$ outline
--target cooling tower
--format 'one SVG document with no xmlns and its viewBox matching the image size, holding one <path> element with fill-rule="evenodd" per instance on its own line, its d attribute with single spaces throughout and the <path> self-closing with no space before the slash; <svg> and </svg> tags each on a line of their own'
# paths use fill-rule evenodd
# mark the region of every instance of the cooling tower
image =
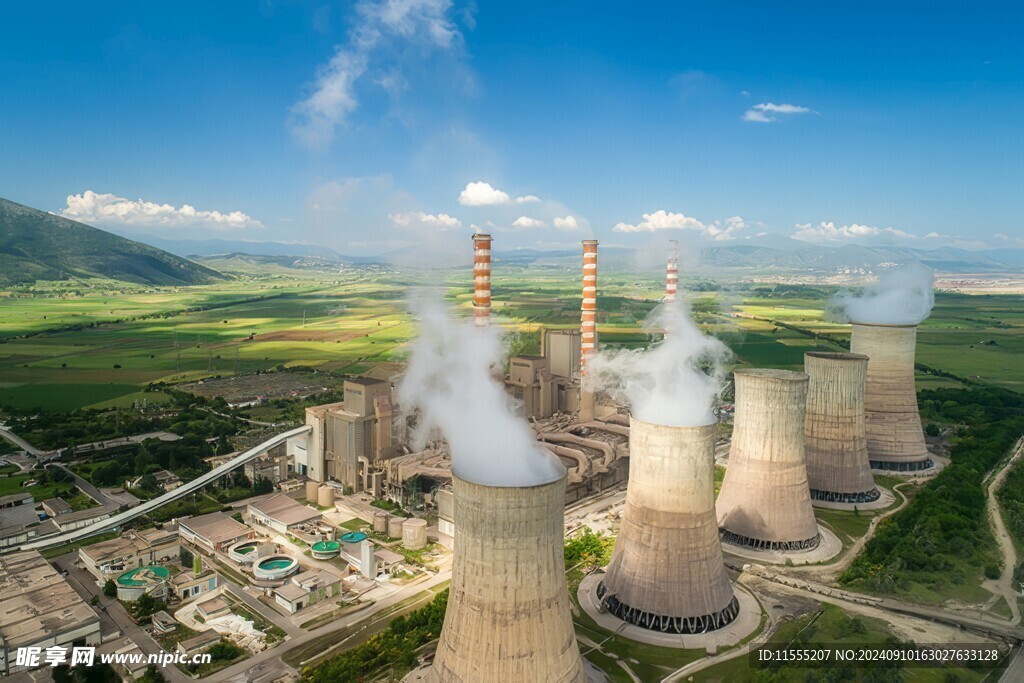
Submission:
<svg viewBox="0 0 1024 683">
<path fill-rule="evenodd" d="M 478 325 L 487 325 L 489 321 L 489 316 L 491 304 L 491 243 L 492 239 L 489 234 L 478 233 L 473 235 L 474 249 L 474 295 L 473 304 L 474 322 Z"/>
<path fill-rule="evenodd" d="M 613 555 L 596 595 L 607 609 L 621 620 L 649 629 L 671 633 L 700 633 L 720 628 L 735 620 L 739 607 L 724 567 L 714 503 L 714 466 L 715 424 L 696 427 L 678 427 L 653 424 L 632 418 L 630 422 L 630 460 L 626 502 Z"/>
<path fill-rule="evenodd" d="M 926 469 L 933 465 L 926 448 L 917 402 L 914 371 L 916 336 L 916 325 L 883 325 L 855 323 L 852 326 L 851 351 L 869 356 L 865 392 L 865 407 L 867 446 L 871 466 L 876 469 L 906 471 Z"/>
<path fill-rule="evenodd" d="M 735 417 L 729 463 L 716 506 L 724 541 L 761 550 L 805 550 L 818 547 L 819 537 L 809 492 L 804 445 L 805 404 L 809 377 L 805 373 L 768 369 L 742 369 L 735 371 Z"/>
<path fill-rule="evenodd" d="M 666 268 L 666 290 L 664 300 L 666 302 L 670 302 L 676 299 L 678 284 L 678 240 L 670 240 L 670 246 Z"/>
<path fill-rule="evenodd" d="M 528 487 L 499 487 L 476 484 L 453 476 L 455 537 L 452 579 L 446 614 L 432 669 L 426 680 L 445 683 L 581 683 L 586 680 L 571 618 L 563 555 L 565 477 L 546 484 Z"/>
<path fill-rule="evenodd" d="M 583 248 L 583 279 L 581 313 L 581 356 L 580 363 L 581 385 L 586 371 L 587 358 L 596 351 L 596 296 L 597 274 L 597 240 L 584 240 L 582 244 Z M 594 420 L 594 397 L 592 392 L 581 388 L 579 415 L 579 422 L 588 422 Z"/>
<path fill-rule="evenodd" d="M 805 372 L 809 376 L 804 435 L 807 472 L 811 498 L 815 500 L 843 503 L 865 503 L 877 500 L 880 495 L 870 470 L 865 429 L 864 396 L 868 357 L 860 354 L 811 352 L 804 355 Z"/>
</svg>

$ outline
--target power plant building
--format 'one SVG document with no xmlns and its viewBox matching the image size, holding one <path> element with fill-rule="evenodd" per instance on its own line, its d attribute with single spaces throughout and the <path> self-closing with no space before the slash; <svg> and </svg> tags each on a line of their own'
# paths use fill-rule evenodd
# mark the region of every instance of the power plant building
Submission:
<svg viewBox="0 0 1024 683">
<path fill-rule="evenodd" d="M 926 447 L 917 401 L 915 382 L 915 369 L 916 325 L 880 325 L 853 322 L 850 351 L 868 356 L 865 398 L 867 448 L 872 468 L 881 470 L 914 471 L 931 468 L 933 464 Z"/>
<path fill-rule="evenodd" d="M 880 496 L 871 472 L 866 440 L 864 398 L 868 357 L 862 354 L 810 352 L 804 355 L 805 372 L 809 376 L 804 435 L 808 482 L 812 499 L 827 502 L 855 504 L 873 502 Z"/>
<path fill-rule="evenodd" d="M 734 621 L 740 609 L 724 565 L 714 502 L 714 468 L 715 424 L 696 427 L 665 426 L 634 419 L 630 420 L 630 460 L 626 502 L 614 552 L 597 592 L 603 606 L 621 620 L 654 631 L 679 634 L 698 633 L 718 629 Z"/>
<path fill-rule="evenodd" d="M 509 359 L 509 373 L 505 382 L 507 390 L 522 403 L 525 415 L 530 418 L 542 418 L 549 417 L 556 412 L 576 412 L 579 408 L 579 390 L 581 347 L 581 336 L 579 330 L 551 330 L 541 329 L 541 356 L 516 356 Z"/>
<path fill-rule="evenodd" d="M 761 550 L 808 550 L 817 547 L 820 539 L 810 497 L 804 443 L 805 411 L 808 377 L 805 373 L 768 369 L 741 369 L 735 371 L 735 419 L 728 467 L 717 502 L 718 521 L 725 542 Z"/>
</svg>

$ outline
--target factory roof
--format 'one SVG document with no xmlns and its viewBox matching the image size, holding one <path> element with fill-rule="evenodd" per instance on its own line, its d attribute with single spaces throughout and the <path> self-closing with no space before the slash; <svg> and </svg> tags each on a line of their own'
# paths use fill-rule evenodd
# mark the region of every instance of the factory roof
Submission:
<svg viewBox="0 0 1024 683">
<path fill-rule="evenodd" d="M 322 517 L 321 513 L 298 502 L 284 494 L 278 493 L 256 502 L 250 503 L 250 507 L 267 517 L 287 526 L 292 526 L 319 519 Z"/>
<path fill-rule="evenodd" d="M 42 505 L 49 509 L 54 515 L 60 515 L 72 512 L 74 511 L 71 505 L 61 497 L 56 497 L 42 501 Z"/>
<path fill-rule="evenodd" d="M 56 525 L 63 531 L 68 530 L 64 527 L 69 527 L 74 523 L 80 522 L 84 520 L 95 519 L 98 521 L 106 518 L 110 516 L 111 511 L 115 510 L 117 506 L 112 504 L 108 504 L 72 512 L 68 512 L 57 517 L 52 518 Z"/>
<path fill-rule="evenodd" d="M 384 383 L 384 380 L 377 379 L 368 377 L 358 377 L 354 378 L 346 379 L 346 382 L 360 385 L 365 386 L 373 386 Z"/>
<path fill-rule="evenodd" d="M 179 521 L 179 526 L 188 530 L 194 534 L 205 539 L 213 545 L 217 545 L 248 534 L 250 529 L 222 512 L 214 512 Z"/>
<path fill-rule="evenodd" d="M 19 492 L 7 495 L 0 496 L 0 507 L 14 503 L 20 503 L 21 501 L 33 498 L 33 494 L 26 492 Z"/>
<path fill-rule="evenodd" d="M 404 559 L 402 555 L 386 549 L 379 549 L 374 552 L 377 558 L 386 564 L 391 565 L 400 562 Z"/>
<path fill-rule="evenodd" d="M 149 549 L 155 546 L 177 543 L 177 526 L 162 529 L 128 530 L 125 534 L 112 539 L 80 548 L 80 554 L 86 556 L 94 563 L 98 565 Z"/>
<path fill-rule="evenodd" d="M 291 582 L 289 582 L 273 590 L 275 593 L 286 600 L 290 601 L 294 601 L 306 596 L 310 591 Z"/>
<path fill-rule="evenodd" d="M 92 623 L 98 624 L 99 617 L 79 596 L 75 591 L 37 551 L 23 551 L 0 556 L 0 641 L 9 649 L 45 641 L 49 643 L 55 635 L 81 628 Z"/>
<path fill-rule="evenodd" d="M 220 640 L 222 636 L 212 629 L 209 629 L 190 639 L 186 640 L 180 641 L 178 645 L 180 650 L 189 652 Z"/>
<path fill-rule="evenodd" d="M 196 608 L 207 614 L 216 613 L 228 609 L 229 606 L 225 600 L 219 596 L 198 603 Z"/>
</svg>

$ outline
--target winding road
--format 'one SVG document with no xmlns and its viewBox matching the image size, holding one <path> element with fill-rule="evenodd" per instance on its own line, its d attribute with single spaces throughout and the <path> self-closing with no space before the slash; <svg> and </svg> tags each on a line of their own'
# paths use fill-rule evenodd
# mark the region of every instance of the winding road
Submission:
<svg viewBox="0 0 1024 683">
<path fill-rule="evenodd" d="M 1011 612 L 1010 624 L 1020 624 L 1021 616 L 1018 601 L 1020 594 L 1013 578 L 1014 571 L 1018 563 L 1018 556 L 1013 542 L 1005 525 L 996 496 L 997 492 L 1011 469 L 1024 452 L 1024 437 L 1017 442 L 1013 455 L 990 481 L 987 493 L 987 507 L 992 526 L 1003 557 L 1002 571 L 999 579 L 985 581 L 982 586 L 997 596 L 1002 596 L 1006 601 Z"/>
</svg>

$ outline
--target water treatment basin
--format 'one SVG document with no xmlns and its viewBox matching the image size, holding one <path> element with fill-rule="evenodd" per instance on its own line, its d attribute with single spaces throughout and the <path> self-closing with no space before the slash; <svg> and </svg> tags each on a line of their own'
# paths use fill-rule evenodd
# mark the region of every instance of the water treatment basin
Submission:
<svg viewBox="0 0 1024 683">
<path fill-rule="evenodd" d="M 295 559 L 284 555 L 273 555 L 258 561 L 253 568 L 253 574 L 257 579 L 270 580 L 275 580 L 282 579 L 294 573 L 298 570 L 298 564 Z"/>
</svg>

